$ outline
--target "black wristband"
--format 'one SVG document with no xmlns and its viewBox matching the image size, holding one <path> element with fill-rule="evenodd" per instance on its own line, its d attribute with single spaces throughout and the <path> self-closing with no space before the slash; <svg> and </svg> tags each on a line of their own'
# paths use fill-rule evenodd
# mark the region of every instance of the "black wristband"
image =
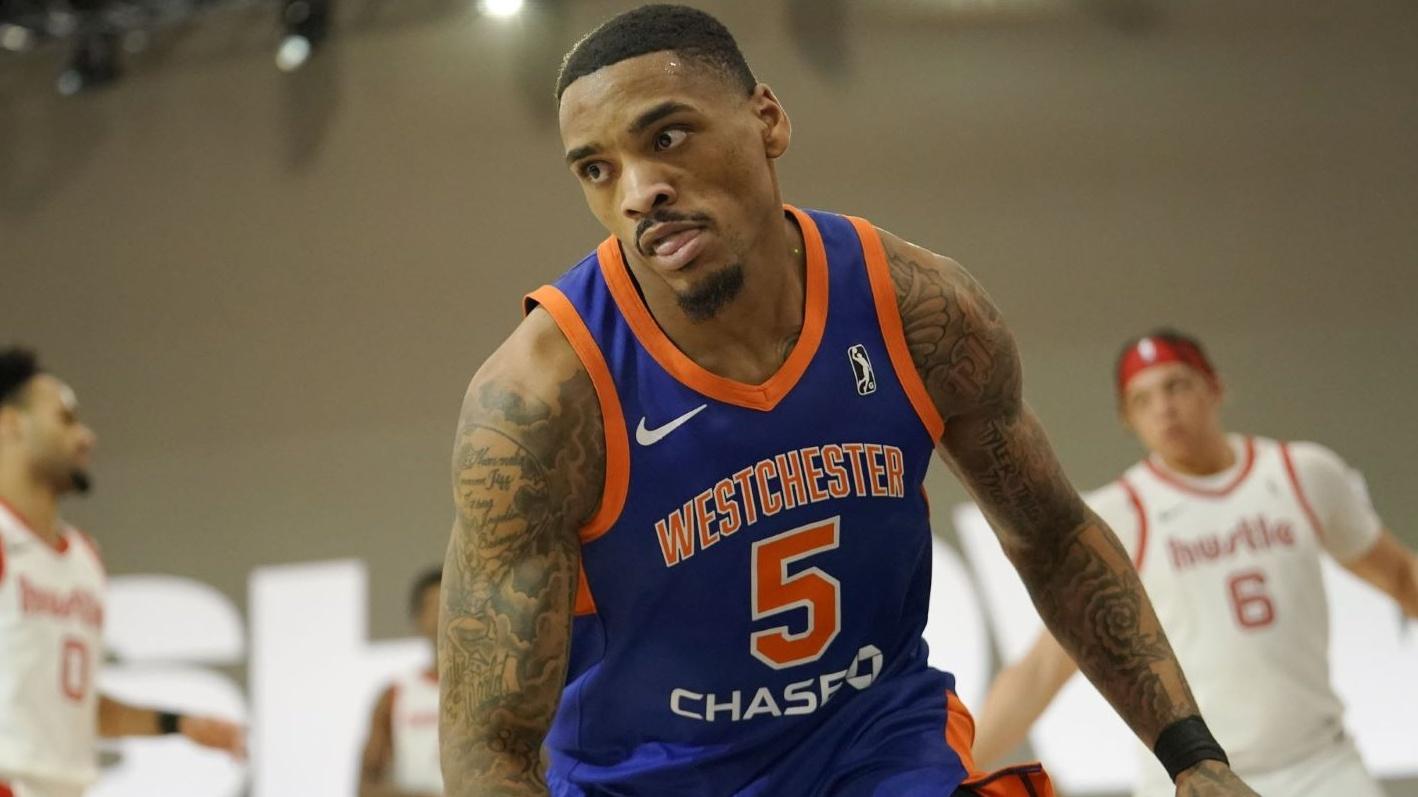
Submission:
<svg viewBox="0 0 1418 797">
<path fill-rule="evenodd" d="M 167 735 L 178 733 L 181 715 L 177 713 L 162 711 L 157 713 L 157 725 L 160 734 Z"/>
<path fill-rule="evenodd" d="M 1218 761 L 1229 766 L 1229 761 L 1223 749 L 1215 739 L 1200 716 L 1190 716 L 1170 724 L 1159 735 L 1153 749 L 1154 753 L 1165 768 L 1169 776 L 1174 782 L 1182 772 L 1203 761 L 1210 760 Z"/>
</svg>

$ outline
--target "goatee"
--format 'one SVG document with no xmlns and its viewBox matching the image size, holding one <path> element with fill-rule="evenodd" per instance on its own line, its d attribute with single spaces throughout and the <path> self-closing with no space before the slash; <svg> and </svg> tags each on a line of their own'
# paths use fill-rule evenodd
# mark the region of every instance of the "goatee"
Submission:
<svg viewBox="0 0 1418 797">
<path fill-rule="evenodd" d="M 677 295 L 677 303 L 691 320 L 701 322 L 712 318 L 741 292 L 744 282 L 744 267 L 740 264 L 735 264 L 723 268 L 707 276 L 688 291 Z"/>
</svg>

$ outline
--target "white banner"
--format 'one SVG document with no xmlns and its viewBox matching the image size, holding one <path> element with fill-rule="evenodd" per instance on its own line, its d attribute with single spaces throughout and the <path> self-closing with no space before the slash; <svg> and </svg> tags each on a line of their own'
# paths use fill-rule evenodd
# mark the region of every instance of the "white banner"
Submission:
<svg viewBox="0 0 1418 797">
<path fill-rule="evenodd" d="M 230 600 L 208 585 L 173 576 L 116 576 L 110 581 L 106 641 L 115 659 L 101 675 L 104 691 L 131 702 L 243 718 L 251 725 L 249 766 L 170 738 L 125 740 L 109 747 L 119 755 L 89 797 L 241 797 L 350 797 L 356 793 L 359 755 L 374 699 L 394 675 L 427 665 L 431 653 L 420 639 L 368 640 L 367 568 L 362 561 L 346 560 L 259 568 L 249 576 L 249 632 Z M 1381 777 L 1418 775 L 1418 751 L 1410 721 L 1418 712 L 1418 622 L 1404 627 L 1393 603 L 1338 567 L 1326 567 L 1332 611 L 1333 676 L 1348 709 L 1348 723 L 1370 768 Z M 935 541 L 931 618 L 926 630 L 933 664 L 954 673 L 962 700 L 977 709 L 989 684 L 992 637 L 1004 661 L 1017 660 L 1036 636 L 1041 624 L 1018 578 L 978 510 L 966 505 L 954 514 L 966 559 L 943 541 Z M 1099 695 L 1081 678 L 1074 678 L 1036 726 L 1030 741 L 1060 786 L 1070 792 L 1126 790 L 1131 781 L 1136 741 Z M 248 662 L 247 691 L 210 667 L 237 664 Z"/>
</svg>

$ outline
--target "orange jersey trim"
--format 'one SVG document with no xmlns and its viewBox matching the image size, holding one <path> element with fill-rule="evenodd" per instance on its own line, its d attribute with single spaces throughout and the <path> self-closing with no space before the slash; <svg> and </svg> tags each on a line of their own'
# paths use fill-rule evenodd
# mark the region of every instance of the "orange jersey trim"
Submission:
<svg viewBox="0 0 1418 797">
<path fill-rule="evenodd" d="M 628 491 L 630 453 L 627 430 L 621 404 L 610 371 L 600 350 L 579 314 L 568 298 L 557 287 L 546 285 L 526 296 L 525 307 L 540 305 L 549 313 L 574 350 L 593 383 L 602 415 L 606 453 L 606 470 L 604 486 L 598 510 L 579 531 L 582 543 L 590 542 L 605 534 L 620 516 Z"/>
<path fill-rule="evenodd" d="M 855 217 L 847 217 L 856 229 L 861 241 L 880 327 L 895 372 L 911 404 L 934 443 L 939 443 L 944 432 L 945 424 L 929 394 L 915 366 L 905 339 L 904 329 L 883 243 L 877 230 L 869 221 Z"/>
<path fill-rule="evenodd" d="M 707 370 L 681 351 L 664 333 L 644 303 L 630 275 L 618 239 L 610 236 L 597 249 L 603 277 L 620 311 L 636 337 L 655 361 L 669 374 L 686 386 L 714 400 L 754 410 L 771 411 L 795 386 L 815 356 L 825 330 L 828 304 L 828 273 L 825 249 L 817 227 L 808 215 L 794 207 L 785 205 L 785 210 L 793 215 L 802 233 L 806 251 L 806 276 L 804 318 L 800 339 L 778 371 L 760 385 L 751 385 L 724 377 Z"/>
<path fill-rule="evenodd" d="M 968 780 L 981 774 L 974 762 L 972 750 L 975 736 L 975 723 L 972 715 L 954 691 L 947 691 L 947 709 L 946 742 L 958 755 L 967 773 Z"/>
<path fill-rule="evenodd" d="M 947 691 L 946 742 L 958 755 L 967 775 L 958 793 L 983 797 L 1054 797 L 1054 791 L 1050 780 L 1040 764 L 1036 763 L 1015 766 L 993 772 L 980 771 L 975 764 L 972 751 L 975 734 L 975 724 L 972 716 L 954 691 Z"/>
<path fill-rule="evenodd" d="M 594 598 L 591 592 L 583 562 L 579 566 L 578 580 L 574 608 L 574 615 L 578 616 L 595 614 L 597 610 Z"/>
</svg>

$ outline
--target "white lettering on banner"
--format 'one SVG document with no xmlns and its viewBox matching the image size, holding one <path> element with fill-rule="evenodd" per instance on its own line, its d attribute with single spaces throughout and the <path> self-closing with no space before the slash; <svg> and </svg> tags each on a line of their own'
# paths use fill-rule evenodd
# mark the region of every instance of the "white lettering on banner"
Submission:
<svg viewBox="0 0 1418 797">
<path fill-rule="evenodd" d="M 367 632 L 368 601 L 367 569 L 363 561 L 345 561 L 266 567 L 253 572 L 249 581 L 252 640 L 250 686 L 255 723 L 252 756 L 255 762 L 252 797 L 345 797 L 356 792 L 359 754 L 367 728 L 369 711 L 381 687 L 397 674 L 428 665 L 430 656 L 426 643 L 416 639 L 369 643 Z"/>
<path fill-rule="evenodd" d="M 241 617 L 232 602 L 213 587 L 188 579 L 170 576 L 115 576 L 108 582 L 105 645 L 118 661 L 100 669 L 100 692 L 126 702 L 243 719 L 248 714 L 241 688 L 227 677 L 198 665 L 236 665 L 244 662 L 245 638 Z M 102 744 L 119 755 L 118 762 L 104 770 L 99 781 L 87 792 L 87 797 L 127 797 L 131 795 L 183 795 L 187 797 L 236 797 L 246 786 L 245 766 L 222 753 L 205 750 L 175 738 L 129 738 Z"/>
<path fill-rule="evenodd" d="M 1345 723 L 1354 736 L 1366 765 L 1377 777 L 1405 777 L 1418 774 L 1418 747 L 1413 744 L 1412 718 L 1418 711 L 1418 683 L 1410 675 L 1418 670 L 1418 621 L 1408 621 L 1406 631 L 1394 602 L 1326 558 L 1322 561 L 1331 615 L 1331 671 L 1333 683 L 1346 708 Z M 1030 738 L 1035 753 L 1043 760 L 1062 792 L 1124 791 L 1133 784 L 1136 755 L 1132 754 L 1139 742 L 1085 678 L 1073 677 L 1035 726 Z M 1004 662 L 1021 659 L 1038 634 L 1042 625 L 1012 565 L 1008 562 L 985 518 L 974 505 L 962 505 L 954 511 L 954 524 L 981 589 Z"/>
<path fill-rule="evenodd" d="M 410 639 L 370 642 L 367 636 L 367 569 L 363 562 L 350 560 L 258 568 L 249 579 L 250 797 L 346 797 L 354 792 L 368 713 L 380 689 L 396 674 L 426 665 L 430 654 L 422 641 Z M 100 681 L 106 691 L 133 702 L 244 716 L 239 688 L 205 666 L 239 664 L 246 652 L 239 615 L 229 599 L 204 584 L 174 577 L 116 576 L 109 582 L 106 640 L 119 663 L 105 667 Z M 1418 670 L 1418 622 L 1402 635 L 1393 604 L 1337 567 L 1326 567 L 1332 611 L 1334 681 L 1348 708 L 1347 720 L 1370 767 L 1382 777 L 1418 774 L 1418 751 L 1412 744 L 1410 719 L 1418 710 L 1418 685 L 1404 676 Z M 978 510 L 966 506 L 956 511 L 956 525 L 971 568 L 945 542 L 935 542 L 931 616 L 925 632 L 932 664 L 955 673 L 962 700 L 976 708 L 988 685 L 991 627 L 1005 661 L 1018 659 L 1036 636 L 1040 622 L 1017 577 Z M 1082 678 L 1075 678 L 1037 725 L 1031 741 L 1062 788 L 1074 792 L 1124 789 L 1131 783 L 1134 740 L 1104 701 Z M 137 739 L 120 742 L 120 764 L 107 769 L 88 797 L 147 797 L 177 793 L 187 797 L 237 797 L 247 776 L 242 766 L 176 739 Z M 755 687 L 715 696 L 678 688 L 668 697 L 670 710 L 681 716 L 715 720 L 810 713 L 842 688 L 863 688 L 870 670 L 859 660 L 856 667 L 791 684 L 779 694 Z"/>
</svg>

